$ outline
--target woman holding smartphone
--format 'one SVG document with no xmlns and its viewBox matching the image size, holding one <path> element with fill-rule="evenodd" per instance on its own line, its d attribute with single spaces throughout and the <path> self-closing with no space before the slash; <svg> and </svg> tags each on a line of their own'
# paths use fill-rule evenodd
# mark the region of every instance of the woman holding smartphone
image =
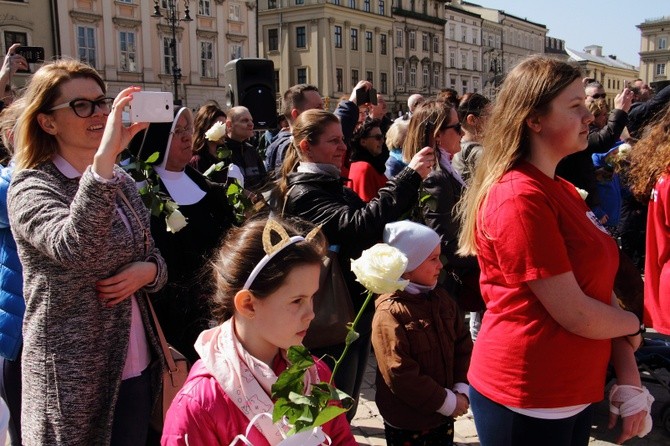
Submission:
<svg viewBox="0 0 670 446">
<path fill-rule="evenodd" d="M 144 444 L 159 374 L 150 365 L 160 348 L 150 326 L 143 291 L 157 291 L 166 282 L 166 266 L 151 237 L 148 213 L 131 178 L 115 164 L 117 157 L 135 134 L 147 126 L 138 122 L 124 128 L 120 113 L 140 88 L 133 87 L 122 90 L 116 98 L 105 97 L 105 84 L 94 68 L 74 60 L 59 60 L 42 66 L 33 76 L 25 94 L 26 106 L 17 120 L 15 138 L 15 172 L 8 196 L 9 217 L 24 270 L 26 308 L 24 326 L 22 421 L 23 444 L 117 445 Z"/>
</svg>

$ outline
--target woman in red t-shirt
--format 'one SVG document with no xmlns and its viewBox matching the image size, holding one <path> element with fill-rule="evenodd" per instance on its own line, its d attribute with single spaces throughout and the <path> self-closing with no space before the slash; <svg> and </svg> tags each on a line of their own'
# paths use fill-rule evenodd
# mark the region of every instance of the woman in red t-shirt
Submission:
<svg viewBox="0 0 670 446">
<path fill-rule="evenodd" d="M 651 125 L 649 133 L 636 144 L 631 152 L 631 164 L 629 176 L 633 194 L 643 203 L 648 203 L 648 210 L 646 236 L 644 313 L 644 321 L 662 334 L 670 334 L 670 137 L 667 130 L 670 126 L 670 107 L 667 107 L 664 113 Z"/>
<path fill-rule="evenodd" d="M 481 269 L 480 286 L 487 308 L 473 353 L 469 375 L 471 405 L 482 446 L 499 445 L 588 445 L 591 422 L 591 403 L 602 400 L 607 363 L 612 360 L 622 390 L 613 393 L 613 402 L 625 414 L 620 442 L 643 432 L 649 406 L 629 412 L 629 397 L 646 392 L 641 386 L 633 353 L 640 342 L 640 325 L 635 315 L 619 309 L 612 289 L 618 262 L 617 247 L 572 185 L 555 175 L 555 167 L 561 159 L 586 147 L 589 126 L 594 117 L 584 105 L 584 92 L 579 69 L 557 60 L 536 56 L 524 60 L 510 72 L 499 94 L 483 140 L 484 151 L 470 187 L 466 190 L 461 211 L 464 220 L 459 240 L 460 255 L 477 255 Z"/>
<path fill-rule="evenodd" d="M 351 163 L 348 176 L 350 183 L 348 184 L 364 202 L 368 202 L 377 195 L 378 190 L 385 185 L 388 180 L 385 173 L 388 151 L 383 148 L 383 134 L 381 128 L 381 121 L 376 119 L 368 119 L 359 125 L 352 136 L 351 145 L 352 150 L 351 157 Z"/>
</svg>

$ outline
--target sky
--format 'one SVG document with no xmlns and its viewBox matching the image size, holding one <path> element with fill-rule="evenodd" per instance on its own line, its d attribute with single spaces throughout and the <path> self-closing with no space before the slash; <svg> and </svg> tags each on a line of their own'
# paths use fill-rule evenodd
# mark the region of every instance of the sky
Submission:
<svg viewBox="0 0 670 446">
<path fill-rule="evenodd" d="M 548 35 L 565 41 L 565 46 L 573 50 L 582 51 L 588 45 L 596 44 L 603 47 L 603 55 L 616 55 L 619 60 L 639 67 L 639 56 L 641 37 L 641 31 L 635 26 L 647 20 L 670 15 L 670 0 L 613 0 L 594 2 L 579 0 L 469 0 L 470 2 L 486 7 L 503 10 L 508 13 L 547 26 Z"/>
</svg>

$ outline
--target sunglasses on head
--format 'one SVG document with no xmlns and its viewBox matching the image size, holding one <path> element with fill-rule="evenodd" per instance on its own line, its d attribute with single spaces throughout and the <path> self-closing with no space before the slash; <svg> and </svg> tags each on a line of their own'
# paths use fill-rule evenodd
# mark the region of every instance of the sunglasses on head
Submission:
<svg viewBox="0 0 670 446">
<path fill-rule="evenodd" d="M 457 133 L 461 133 L 462 129 L 460 128 L 462 127 L 460 123 L 458 123 L 454 124 L 440 127 L 443 132 L 444 131 L 452 128 L 456 130 Z"/>
<path fill-rule="evenodd" d="M 605 99 L 606 97 L 606 93 L 602 93 L 600 94 L 596 94 L 590 95 L 591 98 L 596 99 Z"/>
<path fill-rule="evenodd" d="M 70 107 L 79 118 L 87 118 L 93 115 L 95 111 L 95 107 L 98 107 L 104 115 L 109 115 L 114 99 L 115 98 L 106 97 L 95 100 L 81 99 L 76 99 L 52 107 L 49 111 L 53 111 L 64 108 Z"/>
</svg>

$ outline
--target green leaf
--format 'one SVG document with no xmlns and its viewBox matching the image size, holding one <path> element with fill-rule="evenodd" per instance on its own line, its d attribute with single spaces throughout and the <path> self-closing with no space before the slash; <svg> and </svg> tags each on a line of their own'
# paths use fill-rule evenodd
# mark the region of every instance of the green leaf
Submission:
<svg viewBox="0 0 670 446">
<path fill-rule="evenodd" d="M 341 414 L 347 412 L 347 409 L 337 406 L 327 406 L 319 412 L 315 419 L 314 418 L 313 427 L 321 426 L 335 418 Z"/>
<path fill-rule="evenodd" d="M 346 344 L 350 344 L 357 340 L 360 336 L 359 333 L 353 330 L 349 330 L 351 331 L 348 331 L 345 341 Z"/>
<path fill-rule="evenodd" d="M 145 163 L 150 164 L 151 164 L 157 161 L 159 156 L 159 152 L 158 151 L 153 153 L 146 159 Z"/>
</svg>

